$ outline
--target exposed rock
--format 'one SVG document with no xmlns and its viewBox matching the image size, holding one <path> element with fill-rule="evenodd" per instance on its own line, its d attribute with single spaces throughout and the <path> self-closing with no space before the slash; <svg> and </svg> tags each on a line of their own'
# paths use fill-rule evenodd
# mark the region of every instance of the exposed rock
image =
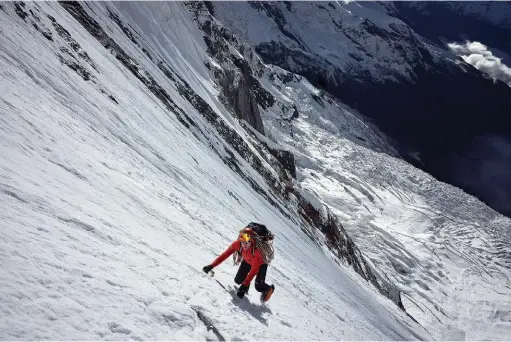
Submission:
<svg viewBox="0 0 511 342">
<path fill-rule="evenodd" d="M 240 64 L 241 75 L 239 75 L 237 71 L 225 71 L 219 81 L 219 83 L 222 87 L 224 96 L 238 118 L 244 120 L 261 133 L 264 134 L 264 129 L 261 116 L 255 98 L 252 94 L 251 90 L 252 86 L 251 81 L 252 77 L 251 77 L 248 65 L 242 61 Z"/>
<path fill-rule="evenodd" d="M 107 10 L 109 14 L 109 16 L 121 29 L 126 36 L 127 37 L 137 46 L 141 49 L 144 54 L 152 61 L 153 61 L 153 59 L 151 55 L 147 49 L 141 47 L 141 46 L 135 37 L 135 35 L 129 27 L 125 25 L 119 16 L 112 11 L 107 7 Z"/>
<path fill-rule="evenodd" d="M 22 2 L 15 2 L 14 5 L 15 9 L 15 13 L 22 19 L 25 21 L 25 18 L 28 17 L 28 13 L 23 9 L 27 6 Z"/>
<path fill-rule="evenodd" d="M 272 106 L 275 101 L 272 95 L 265 90 L 254 76 L 248 62 L 240 57 L 231 54 L 231 49 L 236 47 L 243 51 L 243 48 L 237 42 L 234 36 L 223 27 L 214 22 L 210 14 L 213 9 L 213 4 L 202 5 L 202 3 L 194 3 L 189 5 L 195 12 L 197 21 L 201 30 L 205 33 L 204 39 L 208 49 L 208 53 L 217 60 L 220 64 L 226 66 L 215 72 L 215 76 L 218 78 L 225 104 L 229 106 L 238 118 L 247 122 L 260 133 L 264 134 L 264 128 L 258 104 L 265 109 Z M 210 18 L 203 20 L 199 20 L 199 13 L 207 13 Z"/>
<path fill-rule="evenodd" d="M 75 61 L 64 58 L 62 55 L 58 55 L 59 59 L 61 63 L 67 66 L 78 74 L 84 81 L 88 81 L 92 78 L 90 77 L 92 76 L 90 72 Z"/>
<path fill-rule="evenodd" d="M 337 218 L 325 207 L 326 215 L 322 214 L 309 202 L 302 197 L 297 191 L 292 194 L 298 199 L 299 212 L 306 221 L 313 227 L 320 230 L 325 235 L 329 249 L 337 256 L 338 260 L 353 267 L 355 271 L 372 284 L 385 296 L 392 300 L 400 309 L 405 310 L 401 300 L 400 293 L 396 286 L 385 279 L 377 277 L 372 269 L 366 261 L 362 254 L 353 241 L 348 235 L 344 228 Z"/>
<path fill-rule="evenodd" d="M 250 75 L 250 92 L 254 97 L 256 101 L 263 109 L 267 109 L 271 107 L 275 104 L 275 99 L 272 94 L 262 87 L 258 79 Z"/>
<path fill-rule="evenodd" d="M 124 25 L 122 21 L 117 14 L 113 13 L 107 6 L 107 10 L 109 14 L 109 17 L 120 27 L 123 32 L 136 46 L 140 47 L 140 44 L 138 43 L 130 29 L 126 26 Z"/>
<path fill-rule="evenodd" d="M 57 22 L 55 18 L 49 15 L 48 14 L 48 18 L 51 22 L 54 28 L 57 33 L 79 57 L 86 61 L 91 67 L 97 71 L 97 67 L 89 56 L 86 51 L 84 51 L 76 40 L 74 40 L 69 32 Z M 83 69 L 80 73 L 83 74 L 88 74 L 88 79 L 90 79 L 90 73 L 83 67 L 77 64 L 76 68 Z M 76 59 L 71 53 L 68 49 L 63 49 L 61 46 L 61 51 L 65 52 L 71 57 L 76 60 Z M 70 63 L 73 64 L 72 60 Z"/>
<path fill-rule="evenodd" d="M 296 178 L 296 168 L 295 163 L 294 156 L 291 152 L 284 150 L 279 150 L 268 148 L 269 152 L 278 160 L 284 169 L 288 171 L 293 178 Z"/>
</svg>

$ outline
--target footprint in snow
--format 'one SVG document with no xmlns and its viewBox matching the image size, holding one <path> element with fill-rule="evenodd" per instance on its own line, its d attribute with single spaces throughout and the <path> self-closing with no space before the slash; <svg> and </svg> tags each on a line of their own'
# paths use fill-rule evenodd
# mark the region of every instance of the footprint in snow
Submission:
<svg viewBox="0 0 511 342">
<path fill-rule="evenodd" d="M 113 333 L 119 333 L 128 335 L 131 334 L 131 330 L 123 327 L 120 325 L 114 322 L 108 324 L 109 330 Z"/>
<path fill-rule="evenodd" d="M 286 321 L 282 320 L 280 320 L 280 323 L 285 326 L 290 327 L 292 327 L 292 325 Z"/>
</svg>

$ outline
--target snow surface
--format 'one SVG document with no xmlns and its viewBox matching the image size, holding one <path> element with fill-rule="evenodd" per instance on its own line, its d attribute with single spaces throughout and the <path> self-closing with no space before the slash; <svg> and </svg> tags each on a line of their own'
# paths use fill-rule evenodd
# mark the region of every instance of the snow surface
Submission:
<svg viewBox="0 0 511 342">
<path fill-rule="evenodd" d="M 439 182 L 399 159 L 389 140 L 348 108 L 325 96 L 301 77 L 284 84 L 266 77 L 281 69 L 268 65 L 260 82 L 278 101 L 273 107 L 262 111 L 267 139 L 295 153 L 299 191 L 321 210 L 327 207 L 338 216 L 377 272 L 400 286 L 404 305 L 418 325 L 349 268 L 336 265 L 329 253 L 312 242 L 295 222 L 285 217 L 220 160 L 218 152 L 227 149 L 226 144 L 140 48 L 170 65 L 230 126 L 251 143 L 244 130 L 217 98 L 218 90 L 204 63 L 217 63 L 208 56 L 202 35 L 182 2 L 125 2 L 121 3 L 87 3 L 87 11 L 122 48 L 171 95 L 173 101 L 195 121 L 205 135 L 186 129 L 166 107 L 109 52 L 57 3 L 25 3 L 40 19 L 18 17 L 13 3 L 1 3 L 0 16 L 0 219 L 0 264 L 4 266 L 0 284 L 0 339 L 217 340 L 196 315 L 198 310 L 212 321 L 225 339 L 288 340 L 511 339 L 510 221 L 460 190 Z M 236 269 L 227 261 L 216 270 L 214 279 L 200 271 L 236 237 L 236 231 L 249 221 L 267 222 L 276 235 L 276 258 L 269 270 L 267 281 L 276 285 L 276 293 L 266 305 L 259 304 L 256 290 L 251 289 L 247 300 L 240 301 L 215 281 L 230 289 Z M 53 16 L 90 57 L 90 64 L 77 52 L 66 55 L 61 50 L 70 43 L 56 33 L 46 14 Z M 136 47 L 109 16 L 106 5 L 129 25 L 141 47 Z M 58 54 L 81 65 L 92 74 L 88 82 L 59 60 Z M 238 156 L 238 163 L 266 192 L 270 191 L 258 173 Z M 296 105 L 300 115 L 290 123 L 282 118 L 281 104 Z M 46 39 L 33 25 L 51 32 L 53 41 Z M 357 3 L 349 3 L 351 13 L 357 12 Z"/>
<path fill-rule="evenodd" d="M 202 36 L 182 3 L 90 3 L 84 6 L 110 36 L 158 82 L 205 133 L 199 140 L 129 71 L 56 2 L 26 2 L 23 7 L 31 16 L 20 18 L 13 3 L 2 3 L 0 14 L 0 222 L 3 231 L 0 243 L 0 340 L 50 339 L 55 340 L 148 340 L 214 340 L 218 337 L 197 318 L 197 309 L 212 320 L 225 339 L 320 340 L 346 339 L 395 340 L 427 339 L 432 336 L 348 268 L 339 266 L 303 233 L 299 227 L 252 190 L 244 180 L 225 165 L 213 150 L 225 145 L 194 107 L 179 95 L 175 87 L 108 16 L 106 5 L 131 25 L 143 47 L 172 66 L 210 106 L 242 135 L 243 130 L 216 98 L 217 91 L 202 62 L 208 61 Z M 268 223 L 276 235 L 276 258 L 269 270 L 268 281 L 276 285 L 276 291 L 268 305 L 259 304 L 253 288 L 245 301 L 239 301 L 200 270 L 235 238 L 237 229 L 252 220 Z M 228 287 L 236 271 L 227 261 L 216 270 L 215 278 Z M 57 34 L 48 14 L 81 46 L 72 52 L 70 40 Z M 61 58 L 78 64 L 91 74 L 89 82 L 61 62 Z M 257 173 L 238 157 L 238 162 L 257 179 Z M 52 41 L 44 37 L 38 29 L 52 34 Z"/>
</svg>

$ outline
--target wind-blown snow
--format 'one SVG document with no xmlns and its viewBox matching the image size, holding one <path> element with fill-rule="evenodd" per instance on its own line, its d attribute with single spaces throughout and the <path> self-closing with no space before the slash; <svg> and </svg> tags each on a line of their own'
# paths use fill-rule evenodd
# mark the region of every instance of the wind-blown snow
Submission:
<svg viewBox="0 0 511 342">
<path fill-rule="evenodd" d="M 107 6 L 132 26 L 143 47 L 169 64 L 223 118 L 239 132 L 244 131 L 216 98 L 217 91 L 203 64 L 208 59 L 202 38 L 182 3 L 92 3 L 83 5 L 115 42 L 137 60 L 139 69 L 151 75 L 205 134 L 198 139 L 197 131 L 187 129 L 172 112 L 69 14 L 59 3 L 2 3 L 0 15 L 0 219 L 3 234 L 0 243 L 0 339 L 94 340 L 98 339 L 207 340 L 218 338 L 197 318 L 197 310 L 211 319 L 225 339 L 289 340 L 364 339 L 425 339 L 431 336 L 351 270 L 337 265 L 290 220 L 286 218 L 226 165 L 212 149 L 224 144 L 194 107 L 179 95 L 174 85 L 127 37 L 107 14 Z M 245 301 L 240 301 L 200 270 L 236 237 L 236 230 L 251 220 L 267 223 L 276 234 L 276 257 L 266 279 L 277 286 L 275 294 L 267 305 L 259 305 L 253 288 Z M 216 270 L 216 278 L 227 287 L 236 272 L 227 261 Z M 257 179 L 257 174 L 239 157 L 238 163 Z M 70 36 L 56 32 L 60 25 Z"/>
<path fill-rule="evenodd" d="M 461 56 L 463 60 L 477 69 L 480 70 L 495 80 L 499 80 L 511 87 L 511 69 L 502 62 L 501 58 L 496 57 L 485 45 L 479 42 L 466 42 L 464 45 L 456 43 L 451 43 L 447 45 L 456 55 Z"/>
</svg>

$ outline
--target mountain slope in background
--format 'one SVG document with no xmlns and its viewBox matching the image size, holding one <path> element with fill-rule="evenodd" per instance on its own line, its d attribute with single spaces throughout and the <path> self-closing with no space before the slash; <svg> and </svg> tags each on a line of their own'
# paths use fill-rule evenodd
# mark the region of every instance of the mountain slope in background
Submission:
<svg viewBox="0 0 511 342">
<path fill-rule="evenodd" d="M 196 313 L 211 319 L 224 339 L 501 339 L 511 333 L 509 220 L 458 189 L 437 180 L 400 159 L 394 142 L 340 101 L 320 89 L 304 77 L 263 61 L 241 32 L 224 28 L 229 3 L 148 3 L 126 2 L 118 3 L 2 3 L 0 42 L 1 98 L 0 201 L 4 239 L 0 245 L 0 258 L 7 271 L 1 281 L 0 311 L 6 314 L 1 336 L 6 339 L 221 339 L 205 326 Z M 276 234 L 276 257 L 267 277 L 278 289 L 267 306 L 259 306 L 254 292 L 242 303 L 199 270 L 234 239 L 234 231 L 250 221 L 265 222 Z M 422 48 L 404 52 L 386 51 L 367 33 L 361 41 L 376 54 L 366 61 L 382 63 L 368 71 L 391 80 L 413 77 L 413 67 L 393 65 L 392 58 L 413 58 Z M 215 277 L 228 289 L 235 272 L 226 262 L 217 270 Z M 322 61 L 328 70 L 331 59 L 344 60 L 325 51 Z M 310 51 L 299 55 L 314 63 L 318 58 Z M 304 45 L 289 29 L 285 37 Z M 381 18 L 381 8 L 370 13 L 372 18 Z M 387 25 L 405 30 L 395 19 Z M 261 20 L 260 29 L 273 29 Z M 229 19 L 244 18 L 232 12 Z M 410 40 L 421 40 L 412 31 Z"/>
<path fill-rule="evenodd" d="M 304 76 L 315 86 L 324 89 L 372 120 L 381 130 L 401 144 L 400 151 L 409 161 L 441 180 L 459 186 L 478 197 L 500 212 L 511 216 L 511 172 L 511 163 L 507 152 L 501 153 L 493 148 L 494 144 L 479 145 L 479 137 L 496 138 L 510 142 L 511 136 L 509 114 L 511 110 L 511 90 L 506 84 L 484 77 L 482 73 L 452 54 L 447 47 L 449 40 L 467 39 L 485 44 L 509 54 L 509 3 L 444 3 L 300 2 L 214 2 L 215 16 L 240 37 L 254 46 L 265 62 Z M 467 163 L 478 170 L 477 174 L 464 171 Z M 471 158 L 475 152 L 481 159 Z"/>
</svg>

